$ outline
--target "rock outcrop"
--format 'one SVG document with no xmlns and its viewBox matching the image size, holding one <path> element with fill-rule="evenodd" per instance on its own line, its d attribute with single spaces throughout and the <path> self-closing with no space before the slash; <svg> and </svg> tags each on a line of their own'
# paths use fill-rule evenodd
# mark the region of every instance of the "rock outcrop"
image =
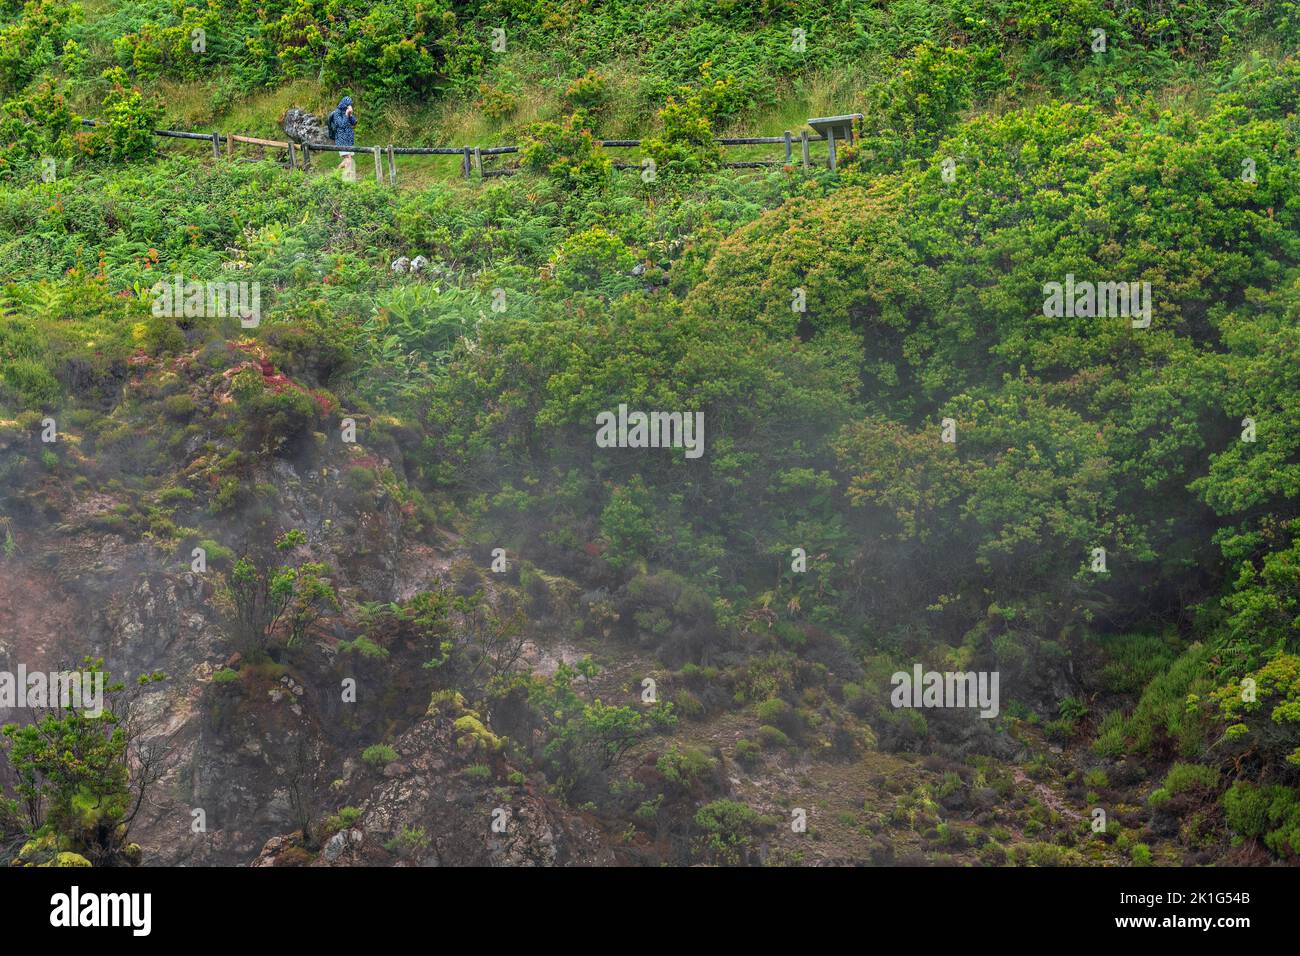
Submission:
<svg viewBox="0 0 1300 956">
<path fill-rule="evenodd" d="M 280 124 L 287 137 L 293 142 L 314 145 L 331 143 L 323 121 L 307 111 L 294 107 L 287 110 L 281 119 Z"/>
</svg>

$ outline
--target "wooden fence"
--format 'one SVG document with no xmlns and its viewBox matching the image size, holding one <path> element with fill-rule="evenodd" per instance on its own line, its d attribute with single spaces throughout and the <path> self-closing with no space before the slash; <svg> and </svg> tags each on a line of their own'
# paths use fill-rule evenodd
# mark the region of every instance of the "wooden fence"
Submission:
<svg viewBox="0 0 1300 956">
<path fill-rule="evenodd" d="M 403 147 L 391 145 L 342 147 L 329 144 L 308 144 L 216 132 L 203 133 L 169 130 L 153 130 L 157 137 L 209 142 L 215 159 L 223 155 L 234 157 L 237 143 L 287 150 L 290 170 L 309 169 L 312 153 L 329 152 L 370 153 L 373 157 L 376 182 L 384 183 L 386 164 L 388 184 L 395 186 L 397 181 L 396 155 L 431 155 L 460 156 L 461 177 L 470 179 L 476 170 L 480 178 L 514 174 L 516 167 L 484 169 L 483 158 L 519 153 L 520 146 Z M 725 147 L 781 144 L 784 148 L 784 159 L 724 162 L 725 168 L 758 168 L 793 164 L 795 143 L 799 145 L 801 166 L 807 170 L 812 164 L 810 143 L 827 142 L 827 167 L 834 172 L 837 168 L 836 138 L 832 129 L 825 135 L 803 131 L 797 137 L 788 129 L 781 136 L 720 138 L 715 142 Z M 641 139 L 597 140 L 604 149 L 638 148 L 643 144 Z M 640 164 L 613 162 L 614 169 L 642 169 Z M 99 121 L 83 118 L 82 125 L 97 126 Z M 301 149 L 301 163 L 296 153 Z"/>
</svg>

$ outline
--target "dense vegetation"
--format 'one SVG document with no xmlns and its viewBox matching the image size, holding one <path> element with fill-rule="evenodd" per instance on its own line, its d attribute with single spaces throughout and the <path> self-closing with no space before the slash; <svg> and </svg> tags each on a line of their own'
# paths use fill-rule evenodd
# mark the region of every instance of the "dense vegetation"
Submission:
<svg viewBox="0 0 1300 956">
<path fill-rule="evenodd" d="M 429 694 L 477 761 L 506 747 L 569 803 L 683 849 L 671 859 L 743 863 L 780 821 L 726 794 L 718 757 L 752 769 L 796 753 L 851 764 L 871 750 L 932 755 L 938 773 L 852 825 L 923 833 L 930 859 L 977 849 L 981 862 L 1076 863 L 1102 859 L 1257 862 L 1300 858 L 1300 127 L 1300 4 L 1275 0 L 904 0 L 586 1 L 165 3 L 33 1 L 0 5 L 0 307 L 0 516 L 15 530 L 50 522 L 51 494 L 110 495 L 100 528 L 147 545 L 177 570 L 201 544 L 224 582 L 223 610 L 246 661 L 289 661 L 336 619 L 345 652 Z M 158 145 L 154 125 L 270 132 L 286 91 L 316 108 L 350 92 L 362 112 L 358 141 L 438 142 L 470 113 L 494 141 L 526 144 L 516 176 L 470 184 L 405 166 L 399 189 Z M 355 535 L 368 534 L 367 515 L 395 512 L 404 539 L 465 548 L 446 588 L 405 599 L 353 583 L 280 513 L 271 461 L 318 468 L 345 418 L 358 423 L 363 447 L 340 484 Z M 776 132 L 814 110 L 865 114 L 839 169 L 720 170 L 718 131 Z M 661 670 L 664 701 L 651 709 L 580 693 L 592 661 L 539 678 L 519 666 L 522 634 L 594 639 L 597 659 L 638 653 Z M 945 716 L 890 708 L 889 674 L 912 666 L 1000 672 L 1004 713 L 972 734 Z M 1030 801 L 1021 828 L 951 826 L 952 791 L 1011 793 L 1018 765 L 1067 789 L 1084 818 L 1093 805 L 1116 808 L 1101 838 Z M 261 283 L 264 319 L 254 333 L 230 319 L 155 317 L 150 286 L 171 276 Z M 619 407 L 704 412 L 706 454 L 598 448 L 592 422 Z M 1046 316 L 1044 283 L 1078 280 L 1151 284 L 1149 328 L 1121 316 Z M 597 136 L 644 131 L 658 178 L 613 170 Z M 755 736 L 712 755 L 688 730 L 729 714 L 748 714 Z M 403 676 L 390 651 L 418 645 L 423 674 Z M 388 264 L 419 252 L 438 266 L 418 277 Z M 47 415 L 77 440 L 44 446 L 37 436 Z M 653 788 L 626 758 L 653 747 Z M 493 548 L 512 557 L 504 584 L 490 583 Z M 42 831 L 13 808 L 8 825 L 27 837 Z"/>
</svg>

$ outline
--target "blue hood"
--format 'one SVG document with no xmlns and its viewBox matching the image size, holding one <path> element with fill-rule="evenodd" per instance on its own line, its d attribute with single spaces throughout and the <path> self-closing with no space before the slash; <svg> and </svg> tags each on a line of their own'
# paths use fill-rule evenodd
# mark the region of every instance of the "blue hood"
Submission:
<svg viewBox="0 0 1300 956">
<path fill-rule="evenodd" d="M 344 96 L 339 103 L 337 107 L 339 111 L 343 111 L 353 104 L 352 98 L 349 96 Z"/>
</svg>

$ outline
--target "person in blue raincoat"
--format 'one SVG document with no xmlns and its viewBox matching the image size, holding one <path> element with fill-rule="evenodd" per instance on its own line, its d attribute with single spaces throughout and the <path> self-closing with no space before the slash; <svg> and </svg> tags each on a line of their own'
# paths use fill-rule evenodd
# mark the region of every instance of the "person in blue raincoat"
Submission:
<svg viewBox="0 0 1300 956">
<path fill-rule="evenodd" d="M 341 147 L 352 147 L 354 143 L 354 131 L 356 119 L 351 96 L 343 96 L 336 109 L 329 114 L 327 121 L 327 130 L 335 145 Z M 340 167 L 343 171 L 344 178 L 350 181 L 355 181 L 356 177 L 354 158 L 354 153 L 350 151 L 340 152 L 341 160 Z"/>
</svg>

